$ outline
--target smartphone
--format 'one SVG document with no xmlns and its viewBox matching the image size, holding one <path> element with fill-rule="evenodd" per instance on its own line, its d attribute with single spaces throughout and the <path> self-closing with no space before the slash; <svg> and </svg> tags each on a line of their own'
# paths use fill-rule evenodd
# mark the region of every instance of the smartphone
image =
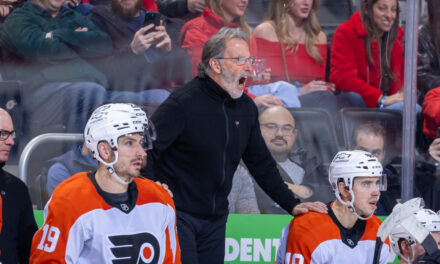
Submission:
<svg viewBox="0 0 440 264">
<path fill-rule="evenodd" d="M 146 23 L 145 23 L 146 25 L 153 24 L 154 24 L 154 27 L 145 32 L 145 35 L 152 32 L 156 31 L 155 27 L 160 25 L 162 23 L 159 21 L 163 20 L 161 19 L 161 15 L 158 13 L 151 12 L 147 12 L 146 15 L 145 19 Z"/>
</svg>

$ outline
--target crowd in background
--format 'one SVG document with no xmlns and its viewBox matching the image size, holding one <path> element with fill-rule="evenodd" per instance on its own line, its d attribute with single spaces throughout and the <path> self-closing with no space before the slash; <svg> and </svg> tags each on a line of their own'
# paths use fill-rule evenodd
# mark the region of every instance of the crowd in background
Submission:
<svg viewBox="0 0 440 264">
<path fill-rule="evenodd" d="M 245 13 L 249 0 L 194 0 L 154 1 L 144 0 L 76 1 L 34 0 L 30 1 L 3 1 L 0 5 L 2 20 L 0 34 L 1 62 L 1 75 L 4 81 L 19 81 L 21 100 L 19 106 L 17 132 L 20 136 L 20 151 L 31 138 L 46 132 L 81 133 L 88 116 L 95 107 L 106 102 L 131 102 L 139 104 L 150 115 L 170 94 L 192 78 L 199 75 L 202 49 L 206 41 L 223 27 L 238 27 L 246 34 L 251 54 L 251 58 L 218 58 L 222 60 L 233 60 L 238 64 L 252 64 L 251 75 L 227 81 L 238 81 L 246 93 L 260 109 L 260 128 L 266 144 L 277 162 L 280 171 L 292 192 L 303 201 L 320 200 L 326 202 L 334 199 L 332 192 L 328 192 L 327 171 L 330 160 L 321 153 L 332 152 L 327 156 L 332 157 L 338 149 L 362 149 L 372 152 L 386 168 L 389 179 L 389 189 L 381 198 L 378 214 L 387 215 L 400 197 L 401 126 L 390 132 L 389 121 L 374 114 L 390 110 L 403 111 L 404 31 L 399 25 L 399 0 L 361 0 L 360 9 L 333 31 L 326 34 L 322 31 L 317 13 L 320 8 L 320 0 L 269 0 L 265 18 L 252 28 L 246 21 Z M 440 79 L 440 35 L 437 15 L 440 5 L 436 0 L 427 0 L 429 14 L 421 21 L 418 60 L 417 104 L 418 122 L 413 126 L 417 132 L 417 156 L 414 188 L 416 194 L 422 194 L 431 209 L 440 209 L 436 194 L 437 172 L 434 159 L 439 160 L 440 143 L 436 140 L 440 117 L 438 106 Z M 231 213 L 283 213 L 282 209 L 267 197 L 253 180 L 242 163 L 237 170 L 229 199 Z M 47 200 L 56 186 L 75 172 L 95 167 L 96 163 L 80 145 L 61 156 L 38 161 L 42 166 L 39 178 L 44 186 L 42 196 Z M 340 116 L 341 109 L 352 108 L 375 109 L 372 118 L 352 125 L 348 136 L 349 142 L 343 138 Z M 310 131 L 313 120 L 300 117 L 300 109 L 317 109 L 334 125 L 327 131 Z M 313 147 L 314 141 L 329 139 L 335 147 L 323 149 L 331 143 Z M 318 139 L 306 141 L 305 136 L 315 134 Z M 336 137 L 327 136 L 333 129 Z"/>
</svg>

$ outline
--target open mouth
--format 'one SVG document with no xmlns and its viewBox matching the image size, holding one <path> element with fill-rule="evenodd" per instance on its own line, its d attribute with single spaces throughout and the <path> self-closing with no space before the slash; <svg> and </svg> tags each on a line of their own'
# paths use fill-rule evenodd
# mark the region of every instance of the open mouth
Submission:
<svg viewBox="0 0 440 264">
<path fill-rule="evenodd" d="M 245 77 L 241 77 L 239 80 L 239 85 L 244 85 L 245 81 L 246 83 L 247 78 Z"/>
</svg>

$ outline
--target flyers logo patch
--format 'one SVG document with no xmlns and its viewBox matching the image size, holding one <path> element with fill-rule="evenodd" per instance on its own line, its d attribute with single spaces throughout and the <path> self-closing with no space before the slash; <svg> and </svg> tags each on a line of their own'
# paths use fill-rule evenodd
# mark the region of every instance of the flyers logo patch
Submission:
<svg viewBox="0 0 440 264">
<path fill-rule="evenodd" d="M 154 264 L 158 263 L 160 253 L 160 249 L 158 240 L 151 234 L 147 233 L 138 233 L 140 234 L 122 235 L 110 236 L 108 237 L 110 241 L 113 245 L 110 249 L 113 254 L 115 258 L 112 262 L 114 264 Z"/>
</svg>

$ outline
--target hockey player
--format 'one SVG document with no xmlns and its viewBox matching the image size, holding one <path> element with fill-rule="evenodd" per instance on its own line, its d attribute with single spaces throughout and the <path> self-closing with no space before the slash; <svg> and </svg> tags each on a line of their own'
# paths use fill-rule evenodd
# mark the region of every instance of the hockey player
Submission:
<svg viewBox="0 0 440 264">
<path fill-rule="evenodd" d="M 400 224 L 396 224 L 389 237 L 391 246 L 393 250 L 398 256 L 401 264 L 409 264 L 413 263 L 418 257 L 425 253 L 423 246 L 403 227 Z M 414 214 L 418 222 L 429 231 L 438 244 L 440 240 L 440 216 L 433 211 L 429 209 L 421 209 Z"/>
<path fill-rule="evenodd" d="M 173 200 L 167 191 L 152 181 L 139 178 L 141 169 L 146 163 L 146 152 L 155 136 L 154 130 L 145 113 L 138 106 L 131 104 L 107 104 L 96 109 L 88 121 L 84 133 L 85 143 L 98 163 L 97 171 L 79 173 L 62 182 L 55 190 L 45 209 L 45 223 L 33 238 L 30 263 L 180 263 L 180 250 L 176 229 L 176 218 Z"/>
<path fill-rule="evenodd" d="M 358 150 L 354 151 L 341 151 L 334 157 L 329 169 L 329 180 L 337 199 L 328 205 L 328 215 L 315 212 L 310 212 L 296 217 L 290 222 L 287 238 L 286 250 L 282 262 L 290 264 L 299 263 L 303 264 L 314 263 L 372 263 L 376 244 L 376 234 L 381 222 L 377 217 L 373 215 L 380 195 L 380 191 L 387 187 L 383 184 L 385 179 L 382 173 L 382 167 L 379 161 L 368 152 Z M 388 243 L 381 247 L 380 263 L 386 263 L 390 252 Z M 279 258 L 276 263 L 281 263 Z"/>
</svg>

